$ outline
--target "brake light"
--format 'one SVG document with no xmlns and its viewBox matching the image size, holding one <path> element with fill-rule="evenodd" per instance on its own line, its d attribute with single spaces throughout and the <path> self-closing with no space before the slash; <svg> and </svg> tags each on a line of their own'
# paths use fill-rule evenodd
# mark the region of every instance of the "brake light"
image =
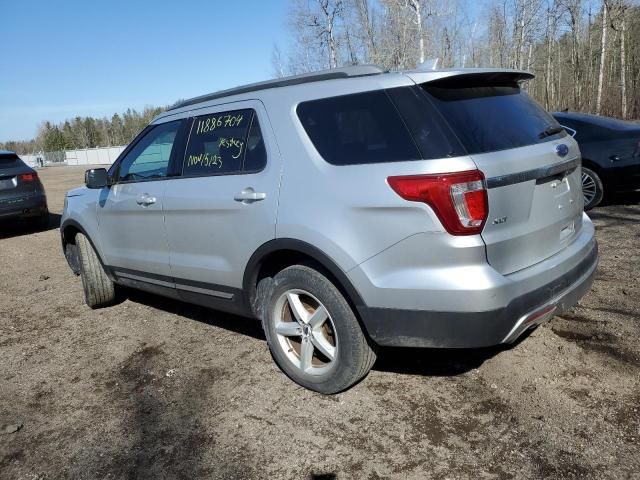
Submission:
<svg viewBox="0 0 640 480">
<path fill-rule="evenodd" d="M 34 173 L 27 173 L 21 174 L 19 175 L 19 179 L 23 182 L 32 182 L 37 180 L 37 175 L 34 171 Z"/>
<path fill-rule="evenodd" d="M 486 221 L 488 214 L 488 202 L 484 176 L 479 170 L 461 172 L 429 175 L 393 176 L 387 179 L 389 185 L 396 193 L 406 200 L 426 203 L 433 209 L 444 227 L 452 235 L 470 235 L 480 233 Z"/>
</svg>

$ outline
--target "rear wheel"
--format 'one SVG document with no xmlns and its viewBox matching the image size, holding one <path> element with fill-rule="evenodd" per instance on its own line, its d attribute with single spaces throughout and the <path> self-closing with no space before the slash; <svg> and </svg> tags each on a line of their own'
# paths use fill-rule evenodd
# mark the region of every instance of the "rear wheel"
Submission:
<svg viewBox="0 0 640 480">
<path fill-rule="evenodd" d="M 273 357 L 280 368 L 293 380 L 306 388 L 326 394 L 337 393 L 351 386 L 367 374 L 375 361 L 376 357 L 347 301 L 337 288 L 324 276 L 312 268 L 296 265 L 283 270 L 275 276 L 262 319 L 266 337 Z"/>
<path fill-rule="evenodd" d="M 584 209 L 588 210 L 598 205 L 602 201 L 604 193 L 603 184 L 597 173 L 590 169 L 582 166 L 582 188 L 584 203 Z"/>
<path fill-rule="evenodd" d="M 80 268 L 80 273 L 83 286 L 85 303 L 92 309 L 108 306 L 113 304 L 116 298 L 115 285 L 106 274 L 102 265 L 95 251 L 85 235 L 78 233 L 75 238 L 78 249 Z"/>
</svg>

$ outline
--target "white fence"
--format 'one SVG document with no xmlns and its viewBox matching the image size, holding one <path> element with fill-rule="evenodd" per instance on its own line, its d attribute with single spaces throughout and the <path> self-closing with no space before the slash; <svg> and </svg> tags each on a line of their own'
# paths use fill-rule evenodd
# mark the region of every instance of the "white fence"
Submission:
<svg viewBox="0 0 640 480">
<path fill-rule="evenodd" d="M 126 147 L 127 146 L 117 146 L 113 147 L 109 147 L 75 150 L 69 150 L 65 152 L 65 156 L 67 165 L 77 165 L 100 164 L 111 165 Z"/>
<path fill-rule="evenodd" d="M 96 164 L 111 165 L 127 146 L 114 146 L 112 147 L 103 147 L 63 151 L 59 152 L 42 152 L 38 154 L 28 155 L 20 155 L 21 159 L 31 166 L 58 165 L 62 164 L 71 165 L 92 165 Z"/>
</svg>

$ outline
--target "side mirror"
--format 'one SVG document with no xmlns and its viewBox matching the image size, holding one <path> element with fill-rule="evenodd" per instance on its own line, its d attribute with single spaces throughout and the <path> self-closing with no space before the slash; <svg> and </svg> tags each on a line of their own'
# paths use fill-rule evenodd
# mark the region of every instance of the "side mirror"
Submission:
<svg viewBox="0 0 640 480">
<path fill-rule="evenodd" d="M 88 189 L 99 189 L 108 186 L 109 182 L 108 171 L 104 168 L 98 168 L 96 169 L 90 169 L 85 172 L 85 183 Z"/>
</svg>

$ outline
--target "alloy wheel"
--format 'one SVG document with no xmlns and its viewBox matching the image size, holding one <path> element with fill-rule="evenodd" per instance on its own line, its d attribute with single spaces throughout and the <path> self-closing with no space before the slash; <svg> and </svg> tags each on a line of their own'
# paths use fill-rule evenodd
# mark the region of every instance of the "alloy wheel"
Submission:
<svg viewBox="0 0 640 480">
<path fill-rule="evenodd" d="M 300 289 L 291 289 L 282 294 L 278 299 L 275 305 L 274 319 L 278 345 L 291 363 L 303 372 L 312 375 L 321 375 L 327 372 L 336 362 L 338 347 L 338 339 L 334 323 L 326 307 L 314 296 L 308 292 Z"/>
<path fill-rule="evenodd" d="M 597 192 L 597 186 L 595 181 L 593 177 L 583 171 L 581 176 L 582 184 L 582 188 L 584 203 L 585 207 L 589 206 L 593 201 L 596 196 Z"/>
</svg>

